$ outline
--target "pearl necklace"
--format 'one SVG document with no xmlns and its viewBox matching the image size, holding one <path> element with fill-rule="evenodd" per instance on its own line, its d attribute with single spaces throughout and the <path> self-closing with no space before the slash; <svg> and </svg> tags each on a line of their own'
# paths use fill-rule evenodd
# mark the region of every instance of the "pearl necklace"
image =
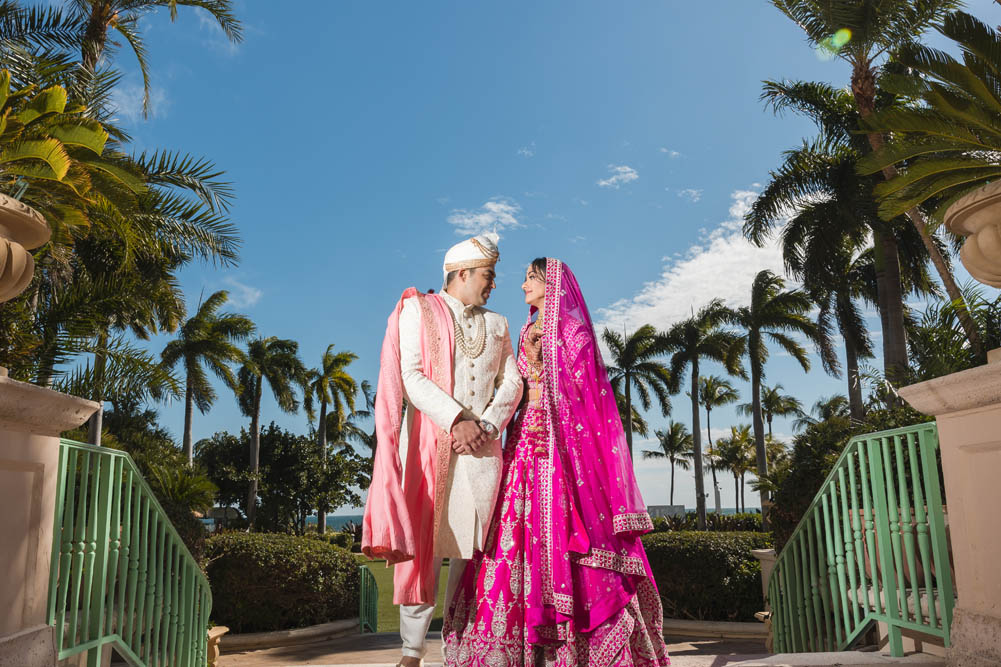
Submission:
<svg viewBox="0 0 1001 667">
<path fill-rule="evenodd" d="M 485 349 L 486 341 L 486 331 L 485 318 L 482 312 L 476 312 L 473 317 L 477 329 L 476 334 L 471 343 L 468 343 L 460 325 L 454 313 L 449 309 L 452 316 L 456 343 L 468 359 L 472 360 L 477 358 L 482 354 Z"/>
</svg>

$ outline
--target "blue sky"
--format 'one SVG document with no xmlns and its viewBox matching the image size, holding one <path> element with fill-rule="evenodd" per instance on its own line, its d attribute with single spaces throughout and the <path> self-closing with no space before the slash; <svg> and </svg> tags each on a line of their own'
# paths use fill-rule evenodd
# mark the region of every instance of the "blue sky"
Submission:
<svg viewBox="0 0 1001 667">
<path fill-rule="evenodd" d="M 746 302 L 752 277 L 760 268 L 782 269 L 774 246 L 756 250 L 740 237 L 737 222 L 784 151 L 814 133 L 810 123 L 794 116 L 776 117 L 758 102 L 762 79 L 812 79 L 846 84 L 846 65 L 818 58 L 797 27 L 766 2 L 741 0 L 597 2 L 459 2 L 401 3 L 349 1 L 237 2 L 247 39 L 234 47 L 199 11 L 183 11 L 174 25 L 164 12 L 143 19 L 153 70 L 153 118 L 138 116 L 140 83 L 132 57 L 123 49 L 116 58 L 127 77 L 119 96 L 119 114 L 139 149 L 170 148 L 213 159 L 237 186 L 232 216 L 244 239 L 239 267 L 191 266 L 181 277 L 191 311 L 202 293 L 228 288 L 235 309 L 255 319 L 262 334 L 297 339 L 306 364 L 316 365 L 329 342 L 358 354 L 355 376 L 374 382 L 386 316 L 405 287 L 438 288 L 443 251 L 471 228 L 496 226 L 502 235 L 498 287 L 489 305 L 519 326 L 526 313 L 519 287 L 524 266 L 535 256 L 557 256 L 574 268 L 596 320 L 621 330 L 648 322 L 664 328 L 717 295 L 736 306 Z M 767 367 L 768 377 L 810 406 L 819 396 L 845 391 L 843 382 L 816 369 L 805 375 L 790 358 L 775 354 Z M 195 439 L 246 425 L 232 396 L 223 389 L 210 414 L 194 416 Z M 637 460 L 638 477 L 648 504 L 667 503 L 667 465 Z M 261 419 L 305 432 L 305 415 L 282 415 L 269 396 Z M 179 439 L 184 409 L 177 402 L 159 407 L 162 421 Z M 978 0 L 967 7 L 990 24 L 1001 23 L 1001 11 L 989 0 Z M 675 501 L 694 506 L 694 487 L 690 474 L 679 473 Z M 713 413 L 714 435 L 745 419 L 723 408 Z M 690 424 L 690 405 L 683 395 L 674 398 L 674 419 Z M 723 505 L 733 506 L 733 484 L 723 480 Z M 790 423 L 779 420 L 776 433 L 792 434 Z M 662 428 L 665 418 L 650 413 L 651 425 Z M 745 401 L 749 384 L 737 381 Z M 149 343 L 159 353 L 165 338 Z"/>
</svg>

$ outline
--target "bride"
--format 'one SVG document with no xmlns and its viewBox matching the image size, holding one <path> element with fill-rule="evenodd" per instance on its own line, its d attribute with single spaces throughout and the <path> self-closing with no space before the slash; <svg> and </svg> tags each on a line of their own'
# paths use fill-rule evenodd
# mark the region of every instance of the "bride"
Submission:
<svg viewBox="0 0 1001 667">
<path fill-rule="evenodd" d="M 596 341 L 589 313 L 573 273 L 559 259 L 536 259 L 527 270 L 523 289 L 531 314 L 520 335 L 518 368 L 528 384 L 527 400 L 509 432 L 504 454 L 503 483 L 485 550 L 471 560 L 445 619 L 443 634 L 445 664 L 452 667 L 525 665 L 588 666 L 622 665 L 657 666 L 670 664 L 662 634 L 662 606 L 639 535 L 653 528 L 636 483 L 617 406 Z"/>
</svg>

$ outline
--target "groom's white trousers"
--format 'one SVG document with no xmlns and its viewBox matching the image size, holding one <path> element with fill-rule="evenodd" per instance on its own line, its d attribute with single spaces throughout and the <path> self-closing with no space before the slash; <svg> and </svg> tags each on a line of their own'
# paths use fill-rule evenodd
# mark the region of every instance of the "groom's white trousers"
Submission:
<svg viewBox="0 0 1001 667">
<path fill-rule="evenodd" d="M 411 657 L 423 658 L 426 652 L 426 639 L 428 630 L 434 615 L 435 604 L 423 604 L 421 605 L 400 605 L 400 631 L 403 644 L 402 655 Z M 458 588 L 463 573 L 468 562 L 466 559 L 452 558 L 449 561 L 449 570 L 444 601 L 444 613 L 446 613 Z M 437 559 L 434 564 L 435 580 L 436 591 L 441 567 L 441 559 Z"/>
</svg>

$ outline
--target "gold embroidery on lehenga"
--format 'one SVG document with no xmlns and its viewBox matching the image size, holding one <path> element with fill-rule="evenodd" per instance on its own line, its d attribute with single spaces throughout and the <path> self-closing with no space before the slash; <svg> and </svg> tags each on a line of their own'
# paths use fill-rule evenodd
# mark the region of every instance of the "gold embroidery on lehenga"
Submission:
<svg viewBox="0 0 1001 667">
<path fill-rule="evenodd" d="M 484 589 L 489 590 L 493 588 L 495 581 L 496 571 L 498 563 L 494 560 L 489 558 L 485 558 L 482 565 L 485 569 L 484 582 Z"/>
<path fill-rule="evenodd" d="M 514 547 L 513 526 L 510 522 L 502 524 L 502 529 L 500 545 L 503 551 L 508 551 Z"/>
<path fill-rule="evenodd" d="M 510 589 L 513 595 L 516 596 L 520 595 L 522 583 L 522 566 L 521 562 L 514 562 L 511 566 L 509 581 Z"/>
<path fill-rule="evenodd" d="M 508 608 L 505 604 L 503 591 L 501 591 L 496 604 L 493 609 L 493 617 L 490 630 L 495 637 L 503 637 L 507 629 L 507 618 Z"/>
</svg>

